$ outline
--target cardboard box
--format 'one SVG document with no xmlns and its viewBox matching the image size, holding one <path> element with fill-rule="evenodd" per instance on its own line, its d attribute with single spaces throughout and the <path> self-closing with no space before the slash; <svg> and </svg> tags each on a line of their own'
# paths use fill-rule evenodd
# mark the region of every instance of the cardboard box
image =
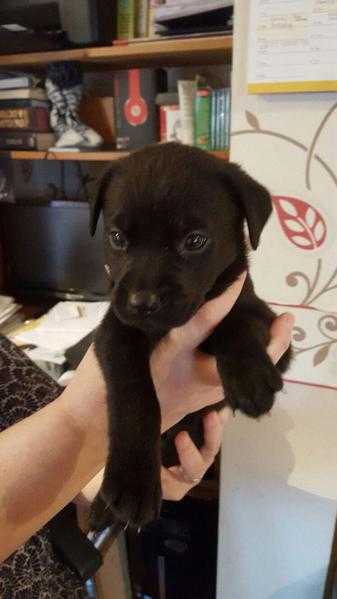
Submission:
<svg viewBox="0 0 337 599">
<path fill-rule="evenodd" d="M 161 105 L 160 108 L 160 142 L 182 142 L 181 121 L 180 114 L 179 105 Z"/>
<path fill-rule="evenodd" d="M 115 117 L 116 127 L 116 141 L 117 149 L 124 150 L 128 150 L 141 148 L 149 144 L 157 142 L 159 138 L 159 132 L 157 110 L 155 99 L 158 92 L 162 90 L 165 84 L 165 76 L 163 71 L 150 69 L 131 69 L 116 72 L 114 79 Z"/>
<path fill-rule="evenodd" d="M 101 135 L 105 143 L 110 145 L 115 144 L 116 138 L 114 110 L 114 101 L 113 97 L 105 97 L 85 96 L 82 100 L 79 113 L 80 119 L 87 125 L 92 128 Z"/>
</svg>

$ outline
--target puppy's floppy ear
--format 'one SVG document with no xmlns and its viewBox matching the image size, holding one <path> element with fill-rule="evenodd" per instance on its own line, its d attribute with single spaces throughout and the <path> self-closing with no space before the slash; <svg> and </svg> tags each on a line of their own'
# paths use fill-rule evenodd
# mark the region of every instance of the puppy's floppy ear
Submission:
<svg viewBox="0 0 337 599">
<path fill-rule="evenodd" d="M 261 233 L 272 211 L 272 206 L 271 197 L 267 189 L 256 181 L 236 164 L 232 163 L 228 163 L 224 165 L 223 174 L 223 179 L 227 187 L 229 187 L 234 200 L 247 220 L 251 245 L 254 250 L 257 249 Z"/>
<path fill-rule="evenodd" d="M 120 159 L 115 161 L 102 171 L 99 177 L 95 179 L 93 184 L 89 193 L 90 213 L 90 232 L 92 236 L 95 234 L 97 223 L 104 204 L 106 192 L 111 182 L 120 170 L 123 159 Z"/>
<path fill-rule="evenodd" d="M 96 229 L 97 223 L 102 209 L 104 204 L 105 194 L 110 183 L 113 177 L 113 173 L 114 169 L 110 167 L 104 171 L 103 175 L 100 176 L 99 179 L 95 179 L 94 188 L 89 195 L 90 213 L 90 224 L 89 226 L 91 235 L 94 236 Z"/>
</svg>

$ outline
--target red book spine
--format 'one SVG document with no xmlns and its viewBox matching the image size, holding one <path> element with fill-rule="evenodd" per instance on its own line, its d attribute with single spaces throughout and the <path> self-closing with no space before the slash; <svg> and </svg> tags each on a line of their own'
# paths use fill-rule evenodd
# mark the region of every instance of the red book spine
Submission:
<svg viewBox="0 0 337 599">
<path fill-rule="evenodd" d="M 160 141 L 162 142 L 166 142 L 167 140 L 167 116 L 166 111 L 167 107 L 165 106 L 160 106 Z"/>
</svg>

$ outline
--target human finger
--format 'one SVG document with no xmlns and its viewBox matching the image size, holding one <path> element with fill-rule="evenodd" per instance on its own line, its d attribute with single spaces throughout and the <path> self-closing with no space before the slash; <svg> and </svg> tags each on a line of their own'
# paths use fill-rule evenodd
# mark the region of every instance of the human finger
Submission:
<svg viewBox="0 0 337 599">
<path fill-rule="evenodd" d="M 267 350 L 268 354 L 273 362 L 277 363 L 288 348 L 291 341 L 292 331 L 295 321 L 294 316 L 290 313 L 284 313 L 276 318 L 273 323 L 270 330 L 270 341 Z"/>
<path fill-rule="evenodd" d="M 239 296 L 241 292 L 247 273 L 243 272 L 238 278 L 226 291 L 219 296 L 205 303 L 189 321 L 180 327 L 172 329 L 170 333 L 170 338 L 174 343 L 176 348 L 180 350 L 191 350 L 195 348 L 207 338 L 219 322 L 229 313 Z"/>
<path fill-rule="evenodd" d="M 209 467 L 213 462 L 220 449 L 222 440 L 224 426 L 229 417 L 228 409 L 220 414 L 215 411 L 211 412 L 205 416 L 203 420 L 204 432 L 204 443 L 200 451 L 205 464 Z"/>
<path fill-rule="evenodd" d="M 162 467 L 161 470 L 161 482 L 163 497 L 165 500 L 176 501 L 180 501 L 195 485 L 187 482 L 181 479 L 180 467 L 176 466 L 169 469 Z"/>
<path fill-rule="evenodd" d="M 202 454 L 196 446 L 187 432 L 183 431 L 176 436 L 175 443 L 179 459 L 178 473 L 176 472 L 181 480 L 193 486 L 201 480 L 207 468 L 204 462 Z"/>
</svg>

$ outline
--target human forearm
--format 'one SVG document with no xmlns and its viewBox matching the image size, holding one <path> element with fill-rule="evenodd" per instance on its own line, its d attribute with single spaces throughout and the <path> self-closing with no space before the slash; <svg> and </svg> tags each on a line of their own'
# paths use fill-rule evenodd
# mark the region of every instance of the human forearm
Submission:
<svg viewBox="0 0 337 599">
<path fill-rule="evenodd" d="M 35 414 L 25 419 L 1 433 L 0 440 L 0 562 L 7 557 L 70 501 L 72 500 L 104 464 L 106 453 L 106 436 L 103 429 L 102 434 L 97 434 L 96 424 L 92 422 L 92 418 L 77 418 L 76 403 L 71 404 L 72 393 L 63 393 L 58 399 Z"/>
</svg>

